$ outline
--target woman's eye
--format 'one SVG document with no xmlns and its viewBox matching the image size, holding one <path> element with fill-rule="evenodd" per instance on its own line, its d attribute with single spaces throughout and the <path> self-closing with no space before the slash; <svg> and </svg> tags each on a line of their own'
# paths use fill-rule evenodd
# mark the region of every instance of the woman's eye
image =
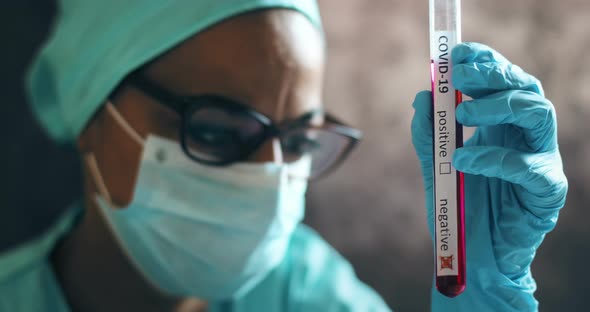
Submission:
<svg viewBox="0 0 590 312">
<path fill-rule="evenodd" d="M 235 142 L 239 138 L 239 134 L 235 129 L 221 125 L 217 124 L 208 124 L 204 123 L 202 124 L 195 124 L 191 125 L 190 130 L 190 135 L 193 141 L 203 144 L 212 146 L 219 145 L 223 145 Z"/>
<path fill-rule="evenodd" d="M 300 155 L 312 153 L 316 150 L 320 148 L 320 143 L 316 140 L 307 136 L 303 135 L 299 135 L 297 136 L 292 136 L 282 142 L 281 143 L 284 151 L 290 154 L 296 155 Z"/>
</svg>

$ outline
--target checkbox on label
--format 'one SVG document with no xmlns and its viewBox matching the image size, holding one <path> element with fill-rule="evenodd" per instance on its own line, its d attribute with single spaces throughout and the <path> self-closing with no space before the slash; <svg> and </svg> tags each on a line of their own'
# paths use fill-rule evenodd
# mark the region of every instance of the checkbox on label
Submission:
<svg viewBox="0 0 590 312">
<path fill-rule="evenodd" d="M 449 162 L 441 162 L 439 165 L 439 174 L 451 174 L 451 163 Z"/>
</svg>

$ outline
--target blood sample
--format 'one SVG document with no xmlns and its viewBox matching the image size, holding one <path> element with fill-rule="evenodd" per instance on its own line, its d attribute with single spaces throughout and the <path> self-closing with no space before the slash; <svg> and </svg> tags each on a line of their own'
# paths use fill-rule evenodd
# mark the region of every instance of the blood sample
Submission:
<svg viewBox="0 0 590 312">
<path fill-rule="evenodd" d="M 451 51 L 461 40 L 461 19 L 460 0 L 429 0 L 431 74 L 433 105 L 433 164 L 434 186 L 434 222 L 435 240 L 434 244 L 436 287 L 439 292 L 448 297 L 455 297 L 464 291 L 466 284 L 466 279 L 464 197 L 464 178 L 463 173 L 456 170 L 452 164 L 452 157 L 456 148 L 463 147 L 462 125 L 457 122 L 455 116 L 455 108 L 462 100 L 462 94 L 452 86 L 451 80 L 453 67 L 451 60 Z"/>
</svg>

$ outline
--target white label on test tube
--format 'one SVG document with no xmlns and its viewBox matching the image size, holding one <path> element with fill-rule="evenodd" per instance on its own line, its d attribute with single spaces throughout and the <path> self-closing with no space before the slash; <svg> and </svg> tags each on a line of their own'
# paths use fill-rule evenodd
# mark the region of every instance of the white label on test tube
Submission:
<svg viewBox="0 0 590 312">
<path fill-rule="evenodd" d="M 457 37 L 455 32 L 445 31 L 435 31 L 436 44 L 431 45 L 433 60 L 432 74 L 434 109 L 434 166 L 435 192 L 434 201 L 435 217 L 437 276 L 458 275 L 458 257 L 457 174 L 456 170 L 452 164 L 452 157 L 456 148 L 456 123 L 455 119 L 456 97 L 456 91 L 451 82 L 452 73 L 451 58 L 451 50 L 457 43 Z"/>
</svg>

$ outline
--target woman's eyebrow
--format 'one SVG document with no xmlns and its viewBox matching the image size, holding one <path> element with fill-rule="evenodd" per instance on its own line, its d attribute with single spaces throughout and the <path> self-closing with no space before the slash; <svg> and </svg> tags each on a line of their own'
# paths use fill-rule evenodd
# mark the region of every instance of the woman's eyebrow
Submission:
<svg viewBox="0 0 590 312">
<path fill-rule="evenodd" d="M 153 81 L 149 78 L 139 73 L 134 73 L 125 79 L 126 82 L 142 91 L 147 95 L 167 106 L 174 106 L 172 108 L 181 113 L 181 108 L 177 104 L 182 101 L 190 102 L 190 98 L 198 98 L 206 94 L 204 93 L 181 94 L 171 91 Z M 325 110 L 322 108 L 315 108 L 301 114 L 297 117 L 284 119 L 276 124 L 281 126 L 286 125 L 308 125 L 316 123 L 320 124 L 324 120 Z M 251 103 L 244 102 L 225 95 L 212 93 L 207 93 L 207 95 L 218 95 L 231 101 L 239 105 L 263 115 L 271 120 L 273 119 L 255 109 Z"/>
</svg>

